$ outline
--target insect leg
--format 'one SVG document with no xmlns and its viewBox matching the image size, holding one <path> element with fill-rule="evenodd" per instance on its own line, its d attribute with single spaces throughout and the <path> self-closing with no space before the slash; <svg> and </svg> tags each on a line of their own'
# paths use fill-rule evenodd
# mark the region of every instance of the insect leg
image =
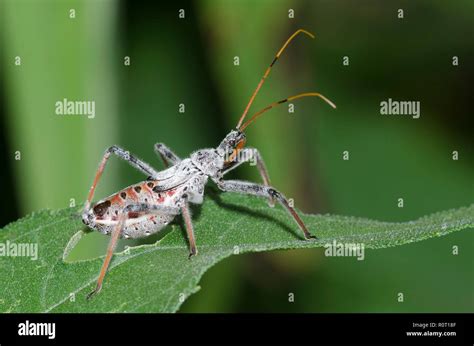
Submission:
<svg viewBox="0 0 474 346">
<path fill-rule="evenodd" d="M 215 181 L 220 189 L 226 192 L 236 192 L 244 194 L 248 194 L 263 197 L 272 197 L 276 199 L 289 213 L 293 218 L 303 232 L 306 239 L 317 238 L 310 234 L 307 228 L 302 220 L 293 208 L 289 204 L 287 200 L 283 194 L 276 190 L 272 187 L 253 183 L 244 181 L 232 180 L 224 181 L 226 180 Z"/>
<path fill-rule="evenodd" d="M 159 154 L 164 163 L 164 164 L 167 168 L 170 165 L 174 165 L 182 160 L 170 149 L 164 144 L 162 143 L 156 143 L 154 147 L 156 153 Z"/>
<path fill-rule="evenodd" d="M 181 211 L 183 218 L 185 222 L 185 225 L 189 241 L 190 249 L 189 259 L 190 258 L 197 254 L 197 249 L 194 234 L 194 229 L 190 212 L 189 205 L 189 204 L 186 198 L 185 201 L 184 205 L 181 209 Z"/>
<path fill-rule="evenodd" d="M 266 167 L 262 157 L 258 149 L 254 148 L 246 148 L 242 149 L 237 157 L 237 161 L 231 166 L 225 169 L 222 173 L 224 175 L 244 163 L 250 161 L 255 157 L 257 168 L 261 176 L 264 186 L 270 186 L 270 181 L 267 168 Z M 269 197 L 269 206 L 273 207 L 275 203 L 274 197 Z"/>
<path fill-rule="evenodd" d="M 177 207 L 165 206 L 150 204 L 144 204 L 132 205 L 127 208 L 127 212 L 140 212 L 145 211 L 153 212 L 158 214 L 162 213 L 174 215 L 181 213 L 185 222 L 185 225 L 189 241 L 190 251 L 189 258 L 197 254 L 197 248 L 195 240 L 194 231 L 189 205 L 187 198 L 184 198 L 184 204 L 180 209 Z"/>
<path fill-rule="evenodd" d="M 162 213 L 174 215 L 181 213 L 185 222 L 185 225 L 189 241 L 190 251 L 189 258 L 197 254 L 197 250 L 194 233 L 194 229 L 191 216 L 189 205 L 187 198 L 184 198 L 184 204 L 181 208 L 169 206 L 165 206 L 152 204 L 144 204 L 132 205 L 128 208 L 127 212 L 138 212 L 147 211 L 159 214 Z"/>
<path fill-rule="evenodd" d="M 92 298 L 95 294 L 99 293 L 102 287 L 102 283 L 108 268 L 114 251 L 126 220 L 128 215 L 125 211 L 120 216 L 119 220 L 115 226 L 111 236 L 111 239 L 108 246 L 106 256 L 103 263 L 99 276 L 96 287 L 96 288 L 86 296 L 88 300 Z"/>
<path fill-rule="evenodd" d="M 126 161 L 133 167 L 140 171 L 146 175 L 151 176 L 155 176 L 157 173 L 151 166 L 139 159 L 132 155 L 127 151 L 117 146 L 110 146 L 105 152 L 101 162 L 97 171 L 86 202 L 84 210 L 84 213 L 87 213 L 91 203 L 96 187 L 105 168 L 105 166 L 111 154 L 114 154 L 120 158 Z"/>
<path fill-rule="evenodd" d="M 170 214 L 174 215 L 179 213 L 179 208 L 175 207 L 157 205 L 142 203 L 143 204 L 129 205 L 123 209 L 121 215 L 120 213 L 119 219 L 112 232 L 106 255 L 100 272 L 96 287 L 92 292 L 88 294 L 87 299 L 89 299 L 94 295 L 100 292 L 105 275 L 110 264 L 111 259 L 118 240 L 121 234 L 126 221 L 128 218 L 129 212 L 137 212 L 150 211 L 151 213 L 162 214 Z"/>
</svg>

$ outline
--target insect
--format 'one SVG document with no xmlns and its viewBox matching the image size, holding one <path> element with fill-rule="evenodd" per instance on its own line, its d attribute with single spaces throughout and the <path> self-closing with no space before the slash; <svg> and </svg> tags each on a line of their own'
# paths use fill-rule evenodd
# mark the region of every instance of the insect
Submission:
<svg viewBox="0 0 474 346">
<path fill-rule="evenodd" d="M 83 222 L 90 228 L 111 236 L 106 255 L 98 279 L 96 287 L 87 297 L 88 299 L 101 290 L 103 281 L 119 238 L 141 238 L 158 232 L 168 224 L 180 213 L 183 217 L 189 243 L 189 257 L 197 254 L 197 249 L 189 203 L 199 204 L 203 202 L 204 188 L 210 178 L 223 192 L 234 192 L 267 198 L 271 207 L 277 201 L 287 210 L 307 239 L 316 238 L 310 232 L 284 195 L 271 186 L 266 167 L 258 150 L 245 147 L 246 140 L 245 129 L 265 112 L 288 101 L 311 96 L 320 98 L 336 109 L 336 105 L 319 93 L 311 92 L 295 95 L 273 103 L 252 115 L 245 123 L 244 121 L 256 96 L 277 60 L 288 45 L 297 35 L 303 33 L 314 39 L 314 35 L 300 28 L 290 36 L 278 52 L 260 80 L 235 128 L 228 133 L 217 148 L 201 149 L 194 152 L 187 158 L 181 159 L 171 150 L 162 143 L 155 144 L 154 150 L 161 158 L 167 168 L 159 172 L 148 164 L 118 146 L 111 146 L 105 152 L 90 189 L 82 216 Z M 124 189 L 91 205 L 95 190 L 108 160 L 112 154 L 126 161 L 132 166 L 146 175 L 147 179 Z M 242 164 L 254 159 L 264 184 L 235 180 L 224 180 L 225 174 Z"/>
</svg>

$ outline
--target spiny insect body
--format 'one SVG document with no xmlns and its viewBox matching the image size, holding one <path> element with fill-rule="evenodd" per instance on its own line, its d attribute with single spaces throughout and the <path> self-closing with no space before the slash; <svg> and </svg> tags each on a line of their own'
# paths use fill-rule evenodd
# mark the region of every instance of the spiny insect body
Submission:
<svg viewBox="0 0 474 346">
<path fill-rule="evenodd" d="M 258 150 L 251 148 L 245 148 L 246 138 L 244 130 L 266 111 L 283 103 L 303 97 L 313 96 L 321 98 L 334 108 L 334 104 L 321 94 L 312 92 L 299 94 L 273 103 L 256 113 L 244 123 L 245 118 L 254 99 L 278 58 L 295 36 L 302 33 L 314 38 L 312 34 L 300 28 L 285 42 L 264 74 L 252 95 L 235 129 L 230 131 L 217 148 L 202 149 L 192 153 L 189 158 L 181 159 L 166 146 L 160 143 L 155 145 L 155 150 L 162 159 L 167 169 L 158 172 L 148 164 L 119 147 L 113 146 L 107 149 L 97 171 L 84 208 L 82 219 L 87 226 L 98 231 L 111 236 L 106 256 L 99 275 L 96 288 L 88 295 L 88 299 L 101 290 L 103 280 L 119 238 L 141 238 L 157 232 L 166 226 L 180 213 L 183 217 L 189 241 L 190 252 L 189 257 L 197 254 L 197 250 L 189 203 L 202 204 L 204 195 L 204 188 L 210 178 L 222 191 L 242 193 L 267 198 L 271 207 L 277 201 L 289 212 L 307 239 L 315 238 L 308 230 L 304 223 L 283 195 L 271 186 L 267 170 Z M 95 190 L 109 157 L 113 154 L 124 160 L 148 177 L 145 181 L 128 187 L 92 205 L 91 203 Z M 224 175 L 233 169 L 250 160 L 254 160 L 264 184 L 235 180 L 224 180 Z"/>
</svg>

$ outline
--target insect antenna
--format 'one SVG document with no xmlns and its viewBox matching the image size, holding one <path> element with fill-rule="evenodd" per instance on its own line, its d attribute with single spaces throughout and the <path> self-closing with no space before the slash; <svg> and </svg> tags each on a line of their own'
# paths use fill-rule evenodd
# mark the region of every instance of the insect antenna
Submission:
<svg viewBox="0 0 474 346">
<path fill-rule="evenodd" d="M 311 97 L 309 96 L 318 97 L 322 99 L 332 107 L 336 109 L 336 105 L 326 97 L 319 93 L 311 92 L 307 92 L 309 93 L 303 93 L 292 96 L 271 104 L 261 110 L 257 112 L 239 128 L 240 131 L 244 131 L 246 127 L 247 127 L 260 116 L 267 111 L 273 108 L 286 102 L 305 97 Z"/>
<path fill-rule="evenodd" d="M 298 29 L 294 34 L 290 36 L 278 52 L 272 62 L 266 70 L 257 87 L 251 97 L 237 125 L 237 128 L 241 128 L 240 127 L 248 112 L 250 107 L 268 75 L 270 74 L 271 69 L 288 45 L 298 34 L 303 33 L 309 36 L 314 39 L 316 37 L 311 33 L 302 29 Z"/>
</svg>

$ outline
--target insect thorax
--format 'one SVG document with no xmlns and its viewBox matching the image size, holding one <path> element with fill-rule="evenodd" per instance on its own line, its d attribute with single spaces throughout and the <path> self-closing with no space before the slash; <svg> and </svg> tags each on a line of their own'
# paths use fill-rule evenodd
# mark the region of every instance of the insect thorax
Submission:
<svg viewBox="0 0 474 346">
<path fill-rule="evenodd" d="M 203 149 L 195 152 L 191 154 L 191 159 L 194 165 L 203 173 L 209 176 L 214 176 L 223 168 L 224 164 L 224 160 L 223 156 L 219 155 L 216 149 Z"/>
</svg>

